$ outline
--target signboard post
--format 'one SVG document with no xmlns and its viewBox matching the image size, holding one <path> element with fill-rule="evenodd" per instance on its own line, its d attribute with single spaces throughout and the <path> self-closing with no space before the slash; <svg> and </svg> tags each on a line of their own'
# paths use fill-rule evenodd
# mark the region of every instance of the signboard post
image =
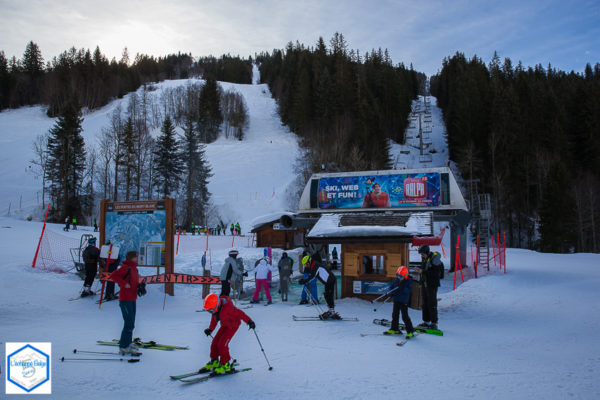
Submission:
<svg viewBox="0 0 600 400">
<path fill-rule="evenodd" d="M 171 198 L 166 198 L 162 200 L 113 202 L 106 200 L 101 201 L 100 232 L 100 241 L 102 245 L 109 241 L 116 246 L 120 247 L 123 254 L 133 249 L 139 252 L 139 267 L 148 267 L 165 268 L 165 274 L 172 274 L 174 270 L 174 222 L 175 200 Z M 170 282 L 165 282 L 165 294 L 174 295 L 174 285 Z"/>
</svg>

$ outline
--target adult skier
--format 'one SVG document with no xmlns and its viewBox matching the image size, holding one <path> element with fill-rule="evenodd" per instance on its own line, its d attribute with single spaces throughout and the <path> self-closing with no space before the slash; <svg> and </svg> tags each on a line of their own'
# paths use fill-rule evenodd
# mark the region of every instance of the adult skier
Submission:
<svg viewBox="0 0 600 400">
<path fill-rule="evenodd" d="M 94 218 L 93 222 L 94 232 L 98 232 L 98 226 L 96 218 Z"/>
<path fill-rule="evenodd" d="M 116 299 L 114 291 L 115 285 L 114 281 L 109 281 L 106 283 L 105 300 L 110 301 Z M 114 272 L 120 264 L 121 258 L 118 253 L 115 258 L 111 258 L 110 263 L 106 268 L 106 271 L 110 273 Z M 110 246 L 110 242 L 107 242 L 107 245 Z"/>
<path fill-rule="evenodd" d="M 201 263 L 203 271 L 204 273 L 205 269 L 207 260 L 206 257 L 206 251 L 205 251 L 202 256 L 201 261 Z"/>
<path fill-rule="evenodd" d="M 256 288 L 251 303 L 259 303 L 258 297 L 259 297 L 262 288 L 264 288 L 266 295 L 267 300 L 267 304 L 272 304 L 272 300 L 269 289 L 268 280 L 268 275 L 269 271 L 274 273 L 275 269 L 271 264 L 268 257 L 264 257 L 266 258 L 261 259 L 259 263 L 255 268 L 254 272 L 256 277 Z"/>
<path fill-rule="evenodd" d="M 64 231 L 69 232 L 70 226 L 70 218 L 68 215 L 65 219 L 65 227 L 63 229 Z"/>
<path fill-rule="evenodd" d="M 134 353 L 138 351 L 138 347 L 132 343 L 133 331 L 135 325 L 136 307 L 136 303 L 138 295 L 145 295 L 145 284 L 139 285 L 139 275 L 137 267 L 138 263 L 138 254 L 135 250 L 126 252 L 126 258 L 122 263 L 120 268 L 115 271 L 110 275 L 111 279 L 120 286 L 119 303 L 124 323 L 119 343 L 119 351 L 122 355 Z"/>
<path fill-rule="evenodd" d="M 205 298 L 203 307 L 207 311 L 212 314 L 210 325 L 204 332 L 207 336 L 210 336 L 220 321 L 221 327 L 214 337 L 211 344 L 210 351 L 210 356 L 211 360 L 203 367 L 207 370 L 219 374 L 226 374 L 232 372 L 233 368 L 230 362 L 231 358 L 229 350 L 229 343 L 237 331 L 242 321 L 246 322 L 250 329 L 255 329 L 256 325 L 247 314 L 235 307 L 232 300 L 227 296 L 218 296 L 213 292 Z"/>
<path fill-rule="evenodd" d="M 391 328 L 383 333 L 387 335 L 394 335 L 402 333 L 399 327 L 399 316 L 401 312 L 403 322 L 407 331 L 406 338 L 412 338 L 414 334 L 414 329 L 408 311 L 408 304 L 412 291 L 412 279 L 407 268 L 404 266 L 400 266 L 396 272 L 396 278 L 394 278 L 390 285 L 389 290 L 394 303 L 393 307 Z"/>
<path fill-rule="evenodd" d="M 73 217 L 72 222 L 72 228 L 73 230 L 77 230 L 77 221 L 76 217 Z"/>
<path fill-rule="evenodd" d="M 195 235 L 195 232 L 196 230 L 194 222 L 192 222 L 191 225 L 191 231 L 192 235 Z"/>
<path fill-rule="evenodd" d="M 221 296 L 229 296 L 231 291 L 231 281 L 235 282 L 240 275 L 248 276 L 247 272 L 243 272 L 240 268 L 238 263 L 236 259 L 239 253 L 237 249 L 231 249 L 229 252 L 229 257 L 225 261 L 224 265 L 221 271 L 220 278 L 222 286 Z"/>
<path fill-rule="evenodd" d="M 317 279 L 323 283 L 325 287 L 324 296 L 328 306 L 329 310 L 320 315 L 320 319 L 341 319 L 341 316 L 335 311 L 334 298 L 334 292 L 337 280 L 334 274 L 323 266 L 320 262 L 313 261 L 316 266 L 307 278 L 303 278 L 300 282 L 302 285 L 312 281 L 316 281 Z"/>
<path fill-rule="evenodd" d="M 423 303 L 422 308 L 422 314 L 423 322 L 417 326 L 421 328 L 437 329 L 438 318 L 437 305 L 437 292 L 440 285 L 440 280 L 443 276 L 444 267 L 439 253 L 435 252 L 431 252 L 428 245 L 422 245 L 418 251 L 422 258 L 421 268 L 414 268 L 420 275 L 420 280 L 423 286 L 421 291 Z"/>
<path fill-rule="evenodd" d="M 281 297 L 283 302 L 288 302 L 289 283 L 290 285 L 291 276 L 293 273 L 293 259 L 290 258 L 286 252 L 283 252 L 282 257 L 278 264 Z"/>
<path fill-rule="evenodd" d="M 235 227 L 233 223 L 232 223 L 230 227 L 230 231 L 232 236 L 234 235 L 234 231 Z"/>
<path fill-rule="evenodd" d="M 88 240 L 88 246 L 83 250 L 82 257 L 85 264 L 85 274 L 84 287 L 81 293 L 81 297 L 91 296 L 95 294 L 91 289 L 94 280 L 97 273 L 98 263 L 100 255 L 100 251 L 96 246 L 96 239 L 97 238 L 93 237 Z"/>
<path fill-rule="evenodd" d="M 216 230 L 217 228 L 217 235 L 220 236 L 221 232 L 221 225 L 218 224 Z"/>
<path fill-rule="evenodd" d="M 318 299 L 318 295 L 316 281 L 313 280 L 305 284 L 303 291 L 302 290 L 300 305 L 307 304 L 309 303 L 308 298 L 309 291 L 314 302 L 317 304 L 319 303 Z M 302 268 L 303 278 L 306 279 L 312 275 L 317 268 L 316 262 L 308 255 L 307 255 L 302 258 Z"/>
<path fill-rule="evenodd" d="M 238 221 L 235 226 L 235 229 L 237 233 L 237 235 L 241 235 L 241 227 Z"/>
</svg>

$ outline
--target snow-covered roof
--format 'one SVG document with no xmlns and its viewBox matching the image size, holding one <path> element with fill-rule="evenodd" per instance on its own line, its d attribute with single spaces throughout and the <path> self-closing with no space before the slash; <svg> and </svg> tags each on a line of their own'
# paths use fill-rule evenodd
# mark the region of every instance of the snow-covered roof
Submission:
<svg viewBox="0 0 600 400">
<path fill-rule="evenodd" d="M 251 229 L 253 230 L 263 226 L 267 224 L 270 224 L 275 222 L 279 222 L 280 218 L 284 215 L 292 216 L 296 215 L 292 212 L 286 211 L 281 211 L 272 213 L 261 216 L 254 218 L 251 222 Z"/>
<path fill-rule="evenodd" d="M 362 237 L 360 238 L 375 237 L 407 237 L 432 235 L 433 219 L 433 212 L 418 213 L 387 215 L 343 214 L 323 214 L 307 236 L 307 239 Z"/>
</svg>

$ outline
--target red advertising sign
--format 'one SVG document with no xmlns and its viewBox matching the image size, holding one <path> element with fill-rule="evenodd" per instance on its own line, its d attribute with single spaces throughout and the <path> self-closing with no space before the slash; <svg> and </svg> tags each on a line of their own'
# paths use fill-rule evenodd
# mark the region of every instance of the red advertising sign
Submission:
<svg viewBox="0 0 600 400">
<path fill-rule="evenodd" d="M 412 178 L 406 178 L 404 181 L 404 197 L 408 199 L 425 199 L 427 196 L 427 176 Z"/>
</svg>

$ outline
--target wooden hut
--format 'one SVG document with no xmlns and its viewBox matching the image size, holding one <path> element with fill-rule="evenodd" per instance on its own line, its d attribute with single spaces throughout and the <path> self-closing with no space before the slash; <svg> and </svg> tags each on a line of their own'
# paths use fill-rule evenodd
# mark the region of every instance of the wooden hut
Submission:
<svg viewBox="0 0 600 400">
<path fill-rule="evenodd" d="M 280 222 L 281 213 L 270 217 L 264 218 L 254 223 L 253 228 L 251 232 L 256 235 L 256 247 L 266 247 L 277 248 L 287 250 L 304 246 L 304 241 L 305 229 L 301 228 L 285 228 Z"/>
</svg>

